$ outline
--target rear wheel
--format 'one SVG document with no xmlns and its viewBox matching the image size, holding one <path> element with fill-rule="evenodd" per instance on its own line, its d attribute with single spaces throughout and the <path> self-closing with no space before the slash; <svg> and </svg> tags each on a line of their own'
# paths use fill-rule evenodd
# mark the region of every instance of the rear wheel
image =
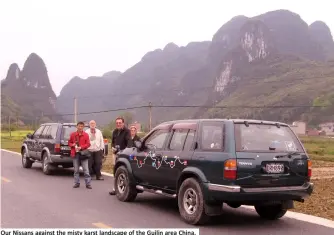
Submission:
<svg viewBox="0 0 334 235">
<path fill-rule="evenodd" d="M 180 214 L 182 219 L 189 224 L 198 225 L 206 223 L 210 218 L 205 212 L 205 204 L 201 187 L 197 180 L 193 178 L 188 178 L 182 182 L 179 192 L 178 197 L 178 205 Z"/>
<path fill-rule="evenodd" d="M 49 159 L 47 155 L 47 153 L 44 153 L 42 157 L 42 163 L 43 173 L 46 175 L 50 175 L 52 172 L 52 168 L 51 170 L 52 166 L 50 164 Z"/>
<path fill-rule="evenodd" d="M 286 214 L 287 210 L 282 208 L 282 205 L 278 204 L 279 205 L 256 206 L 254 206 L 256 211 L 259 215 L 261 217 L 268 220 L 276 220 L 282 217 Z"/>
<path fill-rule="evenodd" d="M 22 151 L 21 156 L 22 154 L 22 166 L 25 168 L 30 168 L 32 167 L 33 161 L 32 161 L 28 158 L 28 154 L 26 149 L 24 148 Z"/>
<path fill-rule="evenodd" d="M 137 195 L 137 191 L 135 187 L 135 184 L 130 180 L 128 171 L 124 166 L 120 166 L 116 171 L 115 176 L 115 185 L 116 197 L 121 201 L 125 202 L 129 202 L 134 201 Z"/>
</svg>

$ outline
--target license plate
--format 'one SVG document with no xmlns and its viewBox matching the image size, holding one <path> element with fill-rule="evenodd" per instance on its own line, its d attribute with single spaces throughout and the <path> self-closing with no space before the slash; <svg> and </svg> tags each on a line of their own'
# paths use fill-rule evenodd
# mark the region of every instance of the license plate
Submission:
<svg viewBox="0 0 334 235">
<path fill-rule="evenodd" d="M 68 146 L 62 146 L 61 149 L 64 150 L 70 150 L 70 147 Z"/>
<path fill-rule="evenodd" d="M 274 163 L 270 164 L 266 164 L 266 172 L 272 174 L 284 173 L 284 164 Z"/>
</svg>

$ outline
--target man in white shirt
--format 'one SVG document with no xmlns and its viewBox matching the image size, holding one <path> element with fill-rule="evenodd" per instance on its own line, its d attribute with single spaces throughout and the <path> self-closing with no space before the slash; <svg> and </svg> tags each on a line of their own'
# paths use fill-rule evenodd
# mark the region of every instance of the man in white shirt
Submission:
<svg viewBox="0 0 334 235">
<path fill-rule="evenodd" d="M 91 152 L 91 156 L 89 160 L 89 167 L 91 175 L 95 173 L 96 177 L 96 180 L 104 180 L 101 174 L 102 158 L 104 150 L 104 141 L 102 133 L 99 129 L 96 128 L 96 123 L 93 119 L 89 123 L 90 128 L 86 130 L 86 132 L 89 136 L 90 142 L 90 147 L 87 149 Z"/>
</svg>

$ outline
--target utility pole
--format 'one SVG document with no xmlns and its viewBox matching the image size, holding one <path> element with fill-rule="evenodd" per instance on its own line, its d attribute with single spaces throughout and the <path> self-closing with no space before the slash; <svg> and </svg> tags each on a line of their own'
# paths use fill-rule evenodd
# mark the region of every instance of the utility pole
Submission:
<svg viewBox="0 0 334 235">
<path fill-rule="evenodd" d="M 8 119 L 9 126 L 9 130 L 10 136 L 11 138 L 11 116 L 9 116 L 9 121 Z"/>
<path fill-rule="evenodd" d="M 77 99 L 78 98 L 74 97 L 74 122 L 77 123 Z"/>
<path fill-rule="evenodd" d="M 152 127 L 152 104 L 153 103 L 149 102 L 149 131 L 151 131 Z"/>
</svg>

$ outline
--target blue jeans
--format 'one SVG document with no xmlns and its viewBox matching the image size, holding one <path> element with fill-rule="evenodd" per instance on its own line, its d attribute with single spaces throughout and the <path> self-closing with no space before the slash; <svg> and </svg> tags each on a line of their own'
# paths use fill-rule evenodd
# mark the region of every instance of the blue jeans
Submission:
<svg viewBox="0 0 334 235">
<path fill-rule="evenodd" d="M 82 166 L 84 174 L 85 181 L 86 185 L 90 185 L 91 181 L 91 177 L 89 173 L 88 160 L 89 159 L 84 160 L 80 160 L 78 154 L 73 158 L 74 174 L 74 183 L 76 184 L 80 184 L 80 176 L 79 171 L 80 165 Z"/>
</svg>

